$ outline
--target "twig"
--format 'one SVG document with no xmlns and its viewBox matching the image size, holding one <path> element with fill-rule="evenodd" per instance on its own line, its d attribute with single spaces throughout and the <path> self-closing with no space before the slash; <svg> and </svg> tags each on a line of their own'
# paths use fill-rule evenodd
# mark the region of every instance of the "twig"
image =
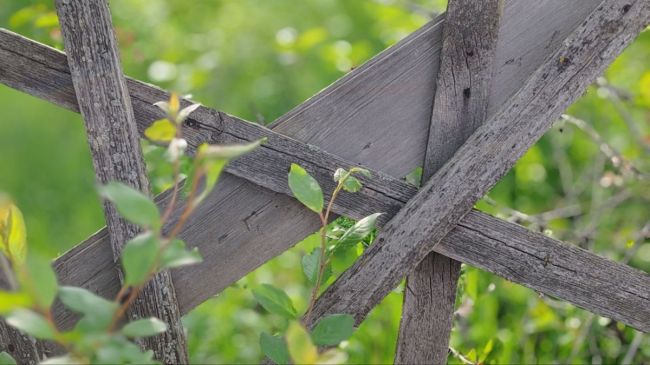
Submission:
<svg viewBox="0 0 650 365">
<path fill-rule="evenodd" d="M 569 115 L 564 114 L 560 117 L 563 120 L 574 125 L 584 132 L 598 145 L 601 152 L 612 162 L 613 166 L 619 170 L 623 175 L 630 175 L 640 180 L 648 180 L 649 175 L 641 171 L 628 160 L 623 157 L 615 148 L 606 142 L 594 128 L 585 121 Z"/>
<path fill-rule="evenodd" d="M 643 339 L 643 333 L 638 331 L 637 331 L 630 346 L 623 359 L 621 363 L 623 365 L 627 365 L 631 364 L 640 346 Z"/>
<path fill-rule="evenodd" d="M 624 105 L 624 99 L 628 99 L 630 97 L 625 94 L 623 99 L 621 96 L 621 91 L 608 83 L 606 79 L 602 77 L 597 79 L 597 83 L 600 88 L 605 91 L 606 98 L 611 101 L 613 106 L 626 124 L 631 133 L 637 140 L 640 146 L 650 155 L 650 145 L 643 138 L 643 134 L 632 116 Z"/>
<path fill-rule="evenodd" d="M 468 359 L 455 349 L 453 347 L 449 346 L 449 351 L 457 358 L 463 363 L 469 365 L 475 365 L 475 363 Z"/>
</svg>

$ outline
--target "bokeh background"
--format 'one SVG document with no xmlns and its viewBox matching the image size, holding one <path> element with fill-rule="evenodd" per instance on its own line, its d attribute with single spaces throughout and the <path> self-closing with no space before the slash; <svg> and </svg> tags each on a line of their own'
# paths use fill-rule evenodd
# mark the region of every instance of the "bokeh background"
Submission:
<svg viewBox="0 0 650 365">
<path fill-rule="evenodd" d="M 111 0 L 111 4 L 125 72 L 132 77 L 191 94 L 196 101 L 265 125 L 445 10 L 445 0 L 276 0 L 270 1 L 237 0 Z M 645 31 L 567 113 L 576 119 L 560 121 L 519 161 L 513 170 L 478 204 L 478 208 L 648 272 L 650 268 L 650 184 L 650 31 Z M 457 355 L 450 355 L 450 363 L 482 358 L 489 363 L 650 363 L 650 336 L 476 269 L 464 265 L 451 344 Z M 102 211 L 95 190 L 89 153 L 79 115 L 0 85 L 0 190 L 9 193 L 23 210 L 27 223 L 30 248 L 55 257 L 103 226 Z M 283 320 L 267 313 L 256 304 L 249 288 L 265 281 L 285 289 L 302 309 L 309 289 L 300 268 L 300 257 L 316 243 L 312 236 L 185 316 L 192 363 L 253 363 L 262 358 L 257 339 L 261 330 L 272 332 L 284 326 Z M 376 308 L 349 341 L 343 344 L 351 363 L 391 363 L 393 358 L 402 301 L 401 288 L 397 288 Z M 61 49 L 62 42 L 51 0 L 1 0 L 0 26 Z"/>
</svg>

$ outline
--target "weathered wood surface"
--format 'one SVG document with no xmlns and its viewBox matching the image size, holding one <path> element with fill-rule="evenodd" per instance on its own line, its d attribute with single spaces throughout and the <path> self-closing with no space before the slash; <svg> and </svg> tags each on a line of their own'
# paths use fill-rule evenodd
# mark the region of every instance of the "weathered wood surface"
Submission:
<svg viewBox="0 0 650 365">
<path fill-rule="evenodd" d="M 472 0 L 449 0 L 445 18 L 442 50 L 425 157 L 423 168 L 423 181 L 427 181 L 454 153 L 462 144 L 487 118 L 489 95 L 494 66 L 502 4 L 499 0 L 476 1 Z M 461 263 L 432 251 L 407 277 L 395 359 L 396 364 L 442 364 L 447 362 L 449 340 L 454 316 L 457 282 L 460 275 Z"/>
<path fill-rule="evenodd" d="M 551 125 L 561 112 L 583 93 L 587 87 L 639 33 L 650 22 L 650 3 L 646 0 L 604 0 L 564 42 L 558 50 L 550 55 L 525 83 L 523 87 L 492 117 L 474 132 L 456 153 L 381 231 L 375 242 L 354 265 L 339 277 L 318 300 L 313 310 L 312 323 L 318 321 L 323 315 L 333 313 L 350 313 L 360 323 L 371 309 L 405 277 L 454 227 L 481 197 L 513 166 L 516 161 Z M 647 327 L 650 321 L 648 316 L 642 326 Z"/>
<path fill-rule="evenodd" d="M 96 179 L 101 183 L 118 181 L 150 195 L 149 183 L 139 141 L 139 135 L 128 89 L 120 62 L 118 47 L 114 32 L 108 3 L 104 0 L 88 2 L 81 0 L 56 0 L 56 7 L 76 96 L 84 122 L 92 156 Z M 168 330 L 159 335 L 141 340 L 143 347 L 153 350 L 155 358 L 166 364 L 188 363 L 186 340 L 171 274 L 166 271 L 154 276 L 140 293 L 127 312 L 130 319 L 156 317 L 168 324 Z M 125 243 L 139 233 L 140 228 L 122 218 L 111 203 L 105 201 L 104 210 L 113 256 L 104 256 L 105 260 L 119 261 Z"/>
<path fill-rule="evenodd" d="M 41 341 L 37 341 L 33 338 L 24 334 L 5 323 L 5 321 L 0 319 L 0 352 L 6 352 L 12 356 L 17 362 L 19 364 L 25 364 L 34 365 L 39 363 L 45 358 L 49 356 L 49 352 L 46 347 L 45 343 Z"/>
<path fill-rule="evenodd" d="M 285 196 L 273 193 L 227 174 L 220 186 L 191 222 L 183 237 L 192 244 L 199 246 L 206 260 L 202 265 L 174 272 L 182 311 L 186 312 L 270 258 L 282 252 L 289 246 L 318 227 L 318 221 L 305 213 L 300 206 Z M 74 99 L 67 99 L 65 65 L 56 60 L 62 56 L 58 51 L 27 41 L 8 32 L 0 32 L 0 79 L 17 88 L 25 90 L 74 109 Z M 56 266 L 65 282 L 80 283 L 106 295 L 117 292 L 117 285 L 111 264 L 101 259 L 107 253 L 106 232 L 100 231 L 83 245 L 75 248 L 59 259 Z M 402 75 L 409 75 L 413 70 L 436 74 L 433 70 L 409 63 L 413 53 L 429 51 L 422 39 L 420 31 L 369 63 L 359 68 L 305 104 L 306 111 L 316 108 L 322 103 L 329 103 L 343 92 L 357 92 L 366 85 L 359 77 L 367 78 L 372 87 L 386 64 L 399 56 L 397 64 L 405 64 L 410 67 Z M 565 289 L 575 285 L 590 285 L 581 281 L 577 284 L 561 280 L 555 281 L 564 288 L 542 288 L 547 294 L 561 297 L 595 312 L 642 327 L 648 313 L 632 309 L 647 307 L 645 299 L 622 295 L 613 303 L 603 300 L 593 303 L 581 301 Z M 129 85 L 134 106 L 141 130 L 161 114 L 150 104 L 167 96 L 161 91 L 130 80 Z M 373 120 L 359 119 L 364 122 L 354 130 L 356 120 L 365 116 L 361 113 L 350 117 L 348 130 L 364 144 L 366 136 L 375 134 L 377 129 L 392 127 L 393 116 L 388 113 L 385 123 L 373 124 Z M 210 120 L 199 116 L 191 129 L 190 144 L 194 145 L 210 138 L 210 134 L 219 130 L 210 126 Z M 396 149 L 389 148 L 380 155 L 371 156 L 378 159 L 386 158 L 388 168 L 395 169 L 404 167 L 393 165 L 389 157 L 417 146 L 400 146 L 395 140 Z M 510 256 L 512 248 L 489 241 L 491 248 L 481 254 L 486 256 Z M 574 16 L 561 25 L 580 23 L 578 11 L 566 11 L 564 2 L 544 2 L 550 6 L 557 6 L 564 11 L 557 16 Z M 552 35 L 534 27 L 534 20 L 527 29 L 538 32 L 537 37 L 547 35 L 550 49 L 561 42 L 556 33 L 567 29 L 555 29 Z M 342 108 L 330 110 L 335 114 L 346 108 L 365 109 L 364 103 L 351 97 L 337 101 Z M 534 282 L 525 282 L 530 278 L 519 270 L 527 270 L 512 262 L 514 276 L 524 278 L 516 281 L 535 288 Z M 567 254 L 576 262 L 587 262 L 600 259 L 582 250 L 580 254 Z M 62 83 L 56 88 L 48 87 L 35 73 L 49 76 Z M 532 2 L 528 7 L 540 15 L 553 13 L 552 9 L 541 7 Z M 647 275 L 633 270 L 636 275 L 635 285 L 647 285 Z M 594 296 L 609 296 L 611 291 L 595 287 Z M 414 109 L 432 107 L 430 101 L 409 105 Z M 360 93 L 358 97 L 370 97 L 365 102 L 371 105 L 376 93 Z M 620 313 L 610 310 L 632 302 L 636 303 Z M 422 90 L 412 89 L 411 100 L 420 98 Z M 308 119 L 294 119 L 293 123 L 309 123 Z M 517 10 L 522 2 L 516 2 L 508 8 Z M 539 264 L 534 257 L 529 259 L 528 265 Z M 20 62 L 5 62 L 22 55 Z M 357 145 L 338 147 L 343 152 Z M 250 206 L 250 211 L 240 211 L 239 206 Z M 463 242 L 449 243 L 458 249 Z M 432 98 L 432 90 L 428 88 L 426 98 Z M 218 119 L 218 114 L 212 111 L 211 118 Z M 489 268 L 489 260 L 487 269 L 497 272 L 499 267 Z M 491 96 L 492 102 L 504 95 Z M 515 72 L 520 81 L 526 77 Z M 606 265 L 621 266 L 605 260 Z M 627 293 L 629 288 L 623 287 L 619 291 Z M 475 261 L 463 260 L 471 264 L 478 265 Z M 26 64 L 30 65 L 27 70 L 20 67 Z M 548 245 L 555 242 L 540 240 Z M 291 229 L 284 226 L 291 221 Z M 587 2 L 581 2 L 582 6 L 591 5 Z M 597 270 L 604 270 L 605 266 L 599 266 Z M 525 49 L 526 43 L 518 44 Z M 459 248 L 460 255 L 466 252 Z M 419 73 L 417 79 L 424 79 Z"/>
</svg>

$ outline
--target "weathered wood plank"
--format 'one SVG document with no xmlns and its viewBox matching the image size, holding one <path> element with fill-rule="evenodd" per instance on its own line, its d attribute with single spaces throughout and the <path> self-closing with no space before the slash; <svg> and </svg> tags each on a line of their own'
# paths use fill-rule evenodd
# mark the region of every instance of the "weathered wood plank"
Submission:
<svg viewBox="0 0 650 365">
<path fill-rule="evenodd" d="M 454 153 L 462 144 L 487 118 L 490 87 L 494 66 L 502 4 L 499 0 L 477 2 L 473 0 L 449 0 L 445 21 L 442 51 L 425 157 L 423 168 L 423 180 L 428 180 Z M 395 360 L 399 364 L 446 364 L 448 353 L 449 337 L 452 329 L 457 281 L 460 274 L 461 263 L 432 251 L 407 278 Z"/>
<path fill-rule="evenodd" d="M 451 231 L 471 209 L 473 204 L 507 172 L 521 155 L 540 137 L 566 107 L 583 93 L 587 87 L 650 21 L 650 3 L 645 0 L 633 0 L 622 2 L 615 0 L 604 0 L 564 42 L 558 50 L 550 55 L 525 83 L 523 87 L 492 117 L 472 135 L 455 154 L 382 230 L 373 244 L 353 266 L 338 278 L 319 299 L 314 307 L 312 324 L 327 313 L 348 313 L 355 316 L 358 324 L 375 305 Z"/>
<path fill-rule="evenodd" d="M 68 63 L 77 100 L 84 122 L 92 156 L 96 179 L 101 183 L 119 181 L 150 195 L 148 178 L 139 142 L 139 135 L 129 93 L 120 63 L 117 43 L 113 29 L 110 11 L 107 2 L 103 0 L 88 2 L 81 0 L 55 0 L 56 8 L 64 40 Z M 170 272 L 162 272 L 152 278 L 128 310 L 128 316 L 133 319 L 139 318 L 156 317 L 168 324 L 168 330 L 158 336 L 141 339 L 143 347 L 153 350 L 155 358 L 166 364 L 189 363 L 185 335 L 181 320 L 181 316 Z M 104 210 L 113 256 L 104 256 L 105 260 L 119 261 L 125 243 L 139 233 L 140 228 L 121 217 L 112 203 L 104 202 Z"/>
<path fill-rule="evenodd" d="M 43 341 L 38 341 L 31 337 L 24 334 L 12 327 L 6 324 L 5 321 L 0 319 L 0 352 L 6 352 L 14 358 L 18 364 L 35 365 L 39 363 L 47 357 L 49 353 Z"/>
<path fill-rule="evenodd" d="M 203 265 L 173 272 L 182 310 L 186 312 L 207 298 L 219 292 L 246 273 L 283 251 L 294 242 L 315 230 L 320 223 L 292 200 L 280 194 L 275 194 L 227 174 L 220 186 L 191 222 L 184 236 L 187 241 L 199 247 L 206 259 Z M 331 115 L 354 106 L 361 112 L 348 118 L 347 131 L 357 136 L 357 143 L 364 143 L 376 133 L 390 130 L 395 119 L 392 109 L 380 116 L 386 123 L 373 122 L 365 119 L 365 104 L 371 105 L 377 93 L 362 93 L 365 83 L 358 78 L 368 78 L 371 87 L 389 62 L 394 65 L 403 64 L 410 67 L 401 75 L 407 76 L 416 71 L 417 79 L 426 79 L 421 75 L 435 72 L 430 63 L 416 64 L 410 63 L 412 53 L 429 52 L 428 41 L 421 39 L 422 32 L 439 32 L 439 23 L 433 22 L 434 28 L 425 28 L 351 73 L 305 105 L 306 110 L 317 108 L 320 103 L 329 103 L 336 98 L 341 108 L 329 109 Z M 57 74 L 56 67 L 47 63 L 62 55 L 55 50 L 28 42 L 5 31 L 0 33 L 0 79 L 18 88 L 25 85 L 36 90 L 48 90 L 37 85 L 42 82 L 37 74 L 42 73 L 65 80 L 64 72 Z M 107 295 L 116 292 L 117 283 L 114 273 L 107 269 L 108 263 L 100 259 L 111 253 L 103 230 L 82 245 L 72 250 L 56 262 L 64 282 L 81 283 Z M 128 82 L 141 131 L 160 114 L 149 103 L 166 98 L 163 92 L 135 82 Z M 567 32 L 569 27 L 580 22 L 580 6 L 592 7 L 591 2 L 569 2 L 576 8 L 568 12 L 566 2 L 548 1 L 539 6 L 537 2 L 528 4 L 533 14 L 552 14 L 561 9 L 553 19 L 564 19 L 553 32 Z M 520 44 L 514 42 L 505 48 L 512 55 L 519 51 L 509 48 L 518 46 L 525 50 L 531 37 L 523 28 L 542 38 L 546 35 L 549 48 L 541 47 L 533 49 L 548 52 L 562 40 L 545 31 L 543 22 L 532 21 L 516 29 L 526 41 Z M 418 147 L 413 145 L 400 145 L 397 138 L 388 150 L 367 157 L 371 162 L 385 159 L 387 168 L 397 171 L 404 166 L 396 166 L 390 156 Z M 428 126 L 432 93 L 431 89 L 409 89 L 412 109 L 428 109 L 423 125 Z M 617 319 L 640 327 L 647 322 L 648 312 L 627 309 L 615 314 Z M 201 140 L 209 140 L 210 130 L 199 122 L 190 143 L 195 145 Z M 544 289 L 548 295 L 555 295 L 576 303 L 580 300 L 572 296 L 570 291 L 562 293 L 562 288 Z M 491 242 L 494 248 L 482 253 L 486 257 L 504 255 L 511 249 Z M 626 300 L 630 308 L 643 308 L 648 303 L 631 295 Z M 65 81 L 56 92 L 49 94 L 58 103 L 65 98 Z M 607 308 L 597 304 L 586 303 L 581 306 L 598 313 L 607 313 Z M 593 255 L 581 251 L 581 255 L 570 255 L 575 262 L 589 261 Z M 507 68 L 521 81 L 527 72 L 508 64 Z M 647 275 L 633 270 L 637 276 L 636 283 L 647 283 Z M 25 57 L 18 63 L 5 61 L 21 54 Z M 595 288 L 596 296 L 609 296 L 609 292 Z M 42 63 L 32 61 L 29 69 L 21 69 L 19 65 L 28 64 L 34 57 Z M 309 119 L 295 118 L 292 123 L 310 123 Z M 344 152 L 357 145 L 339 146 L 338 151 Z M 524 1 L 511 3 L 510 9 L 517 9 Z M 339 98 L 341 92 L 352 92 L 350 98 Z M 491 101 L 506 97 L 501 94 L 491 95 Z M 429 99 L 428 103 L 412 102 L 420 98 Z M 566 281 L 556 280 L 561 285 L 571 286 Z M 241 211 L 240 206 L 250 207 L 250 211 Z M 357 119 L 367 124 L 353 124 Z M 457 248 L 461 243 L 449 243 Z M 400 96 L 396 101 L 408 99 Z M 512 268 L 516 273 L 522 268 Z M 626 286 L 620 291 L 630 291 Z M 606 260 L 606 264 L 617 265 Z M 288 229 L 285 224 L 294 225 Z M 521 281 L 525 285 L 535 285 Z"/>
<path fill-rule="evenodd" d="M 444 19 L 442 15 L 332 85 L 285 115 L 272 125 L 273 129 L 296 139 L 316 145 L 350 162 L 361 164 L 396 177 L 403 177 L 422 164 L 425 152 L 440 56 Z M 544 60 L 589 13 L 598 6 L 599 1 L 533 0 L 510 0 L 505 3 L 499 35 L 495 73 L 489 100 L 489 115 L 493 114 L 523 83 Z"/>
</svg>

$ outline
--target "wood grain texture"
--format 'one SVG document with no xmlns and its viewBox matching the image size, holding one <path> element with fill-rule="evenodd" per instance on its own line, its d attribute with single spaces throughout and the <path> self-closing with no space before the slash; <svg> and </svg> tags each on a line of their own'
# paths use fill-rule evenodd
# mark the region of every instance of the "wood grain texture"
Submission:
<svg viewBox="0 0 650 365">
<path fill-rule="evenodd" d="M 39 363 L 50 355 L 46 345 L 43 341 L 38 341 L 31 337 L 24 334 L 7 324 L 4 320 L 0 319 L 0 352 L 6 352 L 14 358 L 18 364 L 35 365 Z"/>
<path fill-rule="evenodd" d="M 344 121 L 345 133 L 356 137 L 355 144 L 337 144 L 334 140 L 314 138 L 315 143 L 329 146 L 341 154 L 373 142 L 373 138 L 383 138 L 384 147 L 364 156 L 363 161 L 380 166 L 394 176 L 402 176 L 399 171 L 410 171 L 424 157 L 424 149 L 416 144 L 405 143 L 400 139 L 406 127 L 393 134 L 400 113 L 413 117 L 423 115 L 419 122 L 424 126 L 410 129 L 413 142 L 426 133 L 430 120 L 433 82 L 424 82 L 427 74 L 434 81 L 437 69 L 431 62 L 438 51 L 442 20 L 437 19 L 374 59 L 353 71 L 288 115 L 274 130 L 284 132 L 284 128 L 321 128 L 309 119 L 320 115 L 313 112 L 320 108 L 327 111 L 320 119 L 332 117 L 332 122 L 341 123 L 345 110 L 352 111 Z M 284 194 L 274 193 L 227 173 L 219 186 L 191 220 L 182 235 L 187 242 L 200 249 L 205 259 L 204 264 L 173 272 L 182 312 L 185 313 L 318 228 L 318 220 Z M 537 64 L 560 44 L 565 35 L 573 29 L 596 4 L 590 2 L 538 1 L 514 1 L 507 4 L 499 39 L 498 58 L 522 57 L 527 62 L 497 64 L 498 73 L 509 87 L 491 92 L 490 104 L 506 98 L 530 75 L 528 60 Z M 0 80 L 15 88 L 43 97 L 58 104 L 76 110 L 76 103 L 64 56 L 59 52 L 6 31 L 0 31 Z M 514 262 L 501 265 L 490 270 L 511 271 L 517 282 L 532 287 L 540 276 L 549 275 L 558 287 L 542 287 L 543 292 L 562 298 L 590 310 L 648 331 L 648 299 L 633 294 L 650 287 L 647 274 L 632 269 L 634 290 L 626 286 L 594 287 L 592 295 L 602 300 L 583 302 L 572 294 L 572 286 L 590 287 L 587 275 L 570 282 L 551 270 L 537 272 L 538 277 L 531 278 L 525 265 Z M 106 232 L 102 230 L 58 259 L 55 265 L 64 283 L 82 285 L 106 296 L 115 295 L 119 284 L 112 263 L 102 259 L 111 254 Z M 129 79 L 128 83 L 140 131 L 161 115 L 151 103 L 167 98 L 163 91 Z M 212 134 L 219 131 L 219 115 L 214 111 L 208 120 L 195 118 L 188 129 L 191 146 L 210 139 Z M 483 264 L 473 256 L 462 261 L 490 268 L 490 257 L 507 257 L 517 255 L 517 245 L 510 246 L 486 238 L 485 250 L 479 253 L 488 263 Z M 597 270 L 616 270 L 624 266 L 600 258 L 585 251 L 565 253 L 577 264 L 593 269 L 592 261 L 600 262 Z M 461 242 L 443 241 L 436 249 L 458 250 L 457 255 L 470 255 Z M 537 234 L 540 251 L 550 250 L 549 245 L 563 252 L 563 245 Z M 376 99 L 394 97 L 393 106 L 376 115 Z M 402 153 L 418 156 L 406 165 L 393 157 Z M 528 255 L 527 266 L 541 266 L 543 259 Z M 425 83 L 426 87 L 401 88 L 404 82 Z M 390 69 L 401 70 L 395 78 L 378 77 L 389 73 Z M 69 314 L 58 312 L 61 322 L 70 324 Z M 414 63 L 414 55 L 423 53 L 429 56 Z M 516 15 L 527 9 L 525 23 Z M 615 300 L 608 301 L 612 290 L 616 291 Z M 394 91 L 386 97 L 381 91 L 386 89 Z M 58 82 L 55 87 L 48 84 L 49 79 Z M 552 30 L 546 29 L 549 22 L 555 26 Z M 513 237 L 510 244 L 522 238 Z M 466 220 L 476 218 L 471 213 Z"/>
<path fill-rule="evenodd" d="M 650 21 L 650 3 L 644 0 L 629 1 L 605 0 L 599 6 L 532 75 L 518 92 L 492 117 L 471 136 L 454 155 L 382 230 L 375 242 L 354 265 L 338 278 L 319 299 L 314 307 L 311 325 L 327 313 L 351 313 L 359 324 L 371 309 L 407 275 L 454 227 L 471 209 L 473 204 L 479 199 L 513 166 L 516 161 L 551 125 L 561 112 L 583 93 L 587 87 Z"/>
<path fill-rule="evenodd" d="M 494 66 L 502 4 L 499 0 L 491 0 L 479 2 L 472 0 L 450 0 L 446 11 L 442 50 L 425 157 L 423 168 L 423 181 L 428 180 L 454 153 L 462 144 L 487 118 L 489 95 Z M 395 360 L 399 364 L 440 364 L 447 363 L 449 338 L 452 329 L 457 282 L 460 274 L 460 262 L 433 252 L 421 261 L 407 278 Z"/>
<path fill-rule="evenodd" d="M 84 120 L 96 177 L 99 183 L 118 181 L 150 195 L 148 178 L 139 142 L 139 135 L 129 93 L 119 59 L 119 53 L 112 25 L 111 15 L 107 2 L 103 0 L 89 2 L 81 0 L 56 0 L 56 7 L 78 105 Z M 145 287 L 126 313 L 130 319 L 156 317 L 168 324 L 168 330 L 158 336 L 141 339 L 144 348 L 153 350 L 155 358 L 164 363 L 189 363 L 185 335 L 181 320 L 181 316 L 170 272 L 162 272 L 154 277 Z M 104 256 L 105 260 L 119 261 L 125 243 L 139 233 L 140 228 L 122 218 L 111 203 L 104 201 L 104 211 L 112 249 L 112 256 Z"/>
</svg>

